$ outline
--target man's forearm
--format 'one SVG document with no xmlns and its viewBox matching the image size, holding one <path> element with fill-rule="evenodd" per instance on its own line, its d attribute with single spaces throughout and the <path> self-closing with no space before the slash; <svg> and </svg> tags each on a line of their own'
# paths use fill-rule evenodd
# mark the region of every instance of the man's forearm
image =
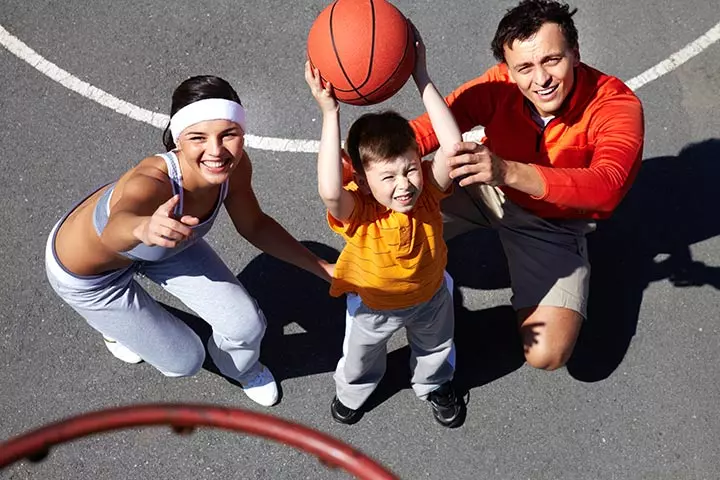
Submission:
<svg viewBox="0 0 720 480">
<path fill-rule="evenodd" d="M 516 162 L 503 160 L 504 178 L 503 185 L 528 194 L 535 197 L 541 197 L 545 194 L 546 186 L 544 179 L 537 169 L 532 165 Z"/>
<path fill-rule="evenodd" d="M 566 207 L 587 210 L 610 212 L 615 209 L 630 186 L 631 172 L 627 172 L 619 165 L 608 162 L 604 165 L 586 168 L 554 168 L 538 166 L 534 167 L 543 178 L 546 183 L 545 193 L 536 196 L 547 202 Z"/>
</svg>

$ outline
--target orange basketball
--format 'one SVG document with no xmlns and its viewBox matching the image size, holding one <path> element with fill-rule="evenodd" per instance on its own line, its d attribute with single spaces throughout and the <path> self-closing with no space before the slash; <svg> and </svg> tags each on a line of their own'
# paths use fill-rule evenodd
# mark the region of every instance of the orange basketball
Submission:
<svg viewBox="0 0 720 480">
<path fill-rule="evenodd" d="M 398 9 L 385 0 L 336 0 L 322 11 L 314 22 L 308 35 L 307 54 L 312 65 L 318 69 L 323 80 L 332 83 L 337 99 L 342 102 L 357 105 L 369 105 L 384 101 L 400 90 L 412 73 L 415 61 L 414 37 L 410 24 Z"/>
</svg>

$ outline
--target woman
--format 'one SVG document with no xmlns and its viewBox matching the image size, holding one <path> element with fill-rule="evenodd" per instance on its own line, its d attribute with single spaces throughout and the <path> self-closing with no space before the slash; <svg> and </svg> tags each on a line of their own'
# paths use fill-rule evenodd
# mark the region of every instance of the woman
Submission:
<svg viewBox="0 0 720 480">
<path fill-rule="evenodd" d="M 163 136 L 168 153 L 146 158 L 112 184 L 104 186 L 83 200 L 55 225 L 47 242 L 46 267 L 49 280 L 56 293 L 103 335 L 107 348 L 118 358 L 132 364 L 144 360 L 169 377 L 194 375 L 203 365 L 205 350 L 198 335 L 151 297 L 133 278 L 137 273 L 161 285 L 211 325 L 214 332 L 208 343 L 208 352 L 222 374 L 240 383 L 249 398 L 267 407 L 277 402 L 278 388 L 270 371 L 257 360 L 266 324 L 263 313 L 227 266 L 201 237 L 208 232 L 223 204 L 238 232 L 259 249 L 330 281 L 332 266 L 312 254 L 260 208 L 251 186 L 252 168 L 244 147 L 245 112 L 235 91 L 226 81 L 214 76 L 198 76 L 184 81 L 173 93 L 170 123 Z"/>
</svg>

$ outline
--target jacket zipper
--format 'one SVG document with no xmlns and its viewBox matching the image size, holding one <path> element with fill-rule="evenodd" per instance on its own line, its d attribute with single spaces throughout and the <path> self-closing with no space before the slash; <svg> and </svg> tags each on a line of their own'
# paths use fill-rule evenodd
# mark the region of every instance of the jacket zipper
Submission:
<svg viewBox="0 0 720 480">
<path fill-rule="evenodd" d="M 555 117 L 548 121 L 543 127 L 539 127 L 533 120 L 533 122 L 539 129 L 539 131 L 536 138 L 536 153 L 539 153 L 540 151 L 541 142 L 543 138 L 544 134 L 545 131 L 550 124 L 551 123 L 557 119 L 557 117 Z"/>
<path fill-rule="evenodd" d="M 540 151 L 541 139 L 542 141 L 543 136 L 546 126 L 541 128 L 536 137 L 536 153 L 539 153 Z"/>
</svg>

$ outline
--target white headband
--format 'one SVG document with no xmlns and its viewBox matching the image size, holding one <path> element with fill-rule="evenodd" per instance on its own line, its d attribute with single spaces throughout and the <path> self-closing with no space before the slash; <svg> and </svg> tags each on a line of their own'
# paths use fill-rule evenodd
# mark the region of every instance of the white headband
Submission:
<svg viewBox="0 0 720 480">
<path fill-rule="evenodd" d="M 201 100 L 187 105 L 176 112 L 170 119 L 170 130 L 174 141 L 176 144 L 182 131 L 192 125 L 205 121 L 222 119 L 231 121 L 240 125 L 244 132 L 246 128 L 245 115 L 245 110 L 239 103 L 229 100 L 217 98 L 210 98 Z"/>
</svg>

